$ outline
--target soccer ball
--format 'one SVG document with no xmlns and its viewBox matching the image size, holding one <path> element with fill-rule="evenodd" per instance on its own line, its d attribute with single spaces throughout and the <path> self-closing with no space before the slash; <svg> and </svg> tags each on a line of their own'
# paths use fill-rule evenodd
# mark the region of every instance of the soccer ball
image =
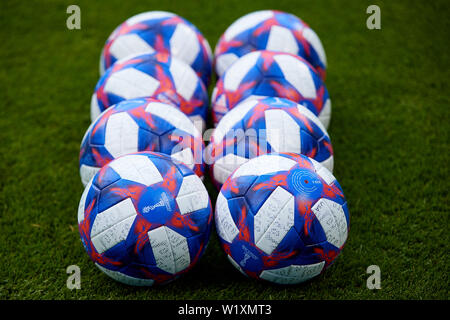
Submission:
<svg viewBox="0 0 450 320">
<path fill-rule="evenodd" d="M 304 105 L 320 119 L 327 129 L 331 114 L 331 102 L 325 85 L 317 73 L 305 60 L 292 54 L 267 51 L 255 51 L 242 57 L 231 66 L 222 76 L 217 83 L 212 95 L 213 121 L 217 124 L 221 117 L 238 103 L 245 100 L 268 96 L 285 98 Z"/>
<path fill-rule="evenodd" d="M 317 117 L 305 107 L 289 100 L 281 98 L 271 97 L 245 101 L 239 104 L 223 117 L 214 131 L 207 149 L 207 158 L 210 164 L 211 175 L 214 182 L 219 188 L 236 168 L 250 159 L 266 153 L 277 152 L 285 152 L 303 154 L 316 160 L 332 172 L 333 168 L 333 151 L 330 139 L 326 130 Z"/>
<path fill-rule="evenodd" d="M 209 239 L 213 216 L 209 197 L 207 191 L 199 177 L 184 164 L 172 161 L 170 157 L 161 153 L 143 152 L 119 157 L 103 167 L 90 181 L 83 192 L 78 209 L 78 223 L 80 236 L 85 249 L 98 268 L 110 277 L 125 284 L 143 286 L 149 286 L 168 282 L 189 271 L 198 261 L 202 255 Z"/>
<path fill-rule="evenodd" d="M 178 58 L 191 66 L 202 80 L 206 86 L 209 84 L 212 66 L 212 55 L 210 46 L 208 42 L 197 28 L 192 24 L 178 15 L 169 12 L 157 11 L 149 11 L 133 16 L 124 22 L 115 29 L 106 42 L 101 54 L 100 63 L 100 74 L 103 75 L 106 70 L 118 60 L 130 55 L 134 55 L 142 53 L 147 53 L 160 52 L 169 54 Z"/>
<path fill-rule="evenodd" d="M 331 173 L 316 161 L 303 155 L 273 153 L 253 158 L 241 166 L 227 179 L 220 192 L 216 203 L 215 216 L 216 227 L 222 247 L 233 265 L 245 275 L 254 278 L 281 284 L 294 284 L 306 281 L 320 274 L 333 263 L 345 244 L 349 229 L 349 214 L 345 197 L 339 184 Z"/>
<path fill-rule="evenodd" d="M 220 77 L 227 68 L 240 57 L 252 51 L 259 50 L 266 50 L 291 53 L 302 57 L 309 62 L 324 79 L 326 75 L 326 57 L 324 49 L 320 40 L 316 33 L 304 22 L 299 18 L 293 15 L 284 12 L 269 10 L 252 12 L 244 16 L 235 21 L 225 32 L 221 37 L 215 48 L 215 70 Z"/>
<path fill-rule="evenodd" d="M 186 115 L 176 108 L 172 106 L 151 98 L 141 98 L 122 101 L 104 111 L 91 125 L 86 132 L 82 140 L 79 161 L 79 168 L 82 182 L 85 186 L 95 173 L 112 160 L 120 156 L 141 151 L 155 151 L 171 155 L 172 159 L 182 162 L 195 172 L 198 176 L 203 177 L 204 166 L 203 161 L 203 152 L 204 144 L 200 133 Z"/>
<path fill-rule="evenodd" d="M 180 60 L 163 53 L 153 53 L 140 55 L 126 58 L 117 62 L 102 76 L 98 82 L 91 100 L 91 120 L 95 119 L 100 113 L 110 106 L 123 100 L 146 97 L 151 97 L 176 106 L 190 118 L 201 131 L 204 127 L 208 106 L 208 94 L 203 83 L 189 66 Z"/>
</svg>

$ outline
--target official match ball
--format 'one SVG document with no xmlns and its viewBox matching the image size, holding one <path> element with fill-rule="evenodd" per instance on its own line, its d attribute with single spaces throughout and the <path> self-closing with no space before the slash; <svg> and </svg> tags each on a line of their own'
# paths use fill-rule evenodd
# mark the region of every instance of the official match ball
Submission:
<svg viewBox="0 0 450 320">
<path fill-rule="evenodd" d="M 78 213 L 79 233 L 86 252 L 98 268 L 110 277 L 125 284 L 143 286 L 166 283 L 189 271 L 198 262 L 204 251 L 209 239 L 213 215 L 207 190 L 198 176 L 184 164 L 174 161 L 168 156 L 161 153 L 143 152 L 119 157 L 106 165 L 91 179 L 84 191 L 79 204 Z"/>
<path fill-rule="evenodd" d="M 263 10 L 250 13 L 236 20 L 225 32 L 221 37 L 215 48 L 215 67 L 216 73 L 220 76 L 240 57 L 252 51 L 261 50 L 266 50 L 291 53 L 302 57 L 310 63 L 321 76 L 325 80 L 327 62 L 324 48 L 317 34 L 303 21 L 299 18 L 291 14 L 279 11 L 269 10 Z"/>
<path fill-rule="evenodd" d="M 211 177 L 219 189 L 232 172 L 250 159 L 268 153 L 277 152 L 303 154 L 316 160 L 332 172 L 333 168 L 333 151 L 329 135 L 320 120 L 310 111 L 306 107 L 286 99 L 270 97 L 245 101 L 239 104 L 223 117 L 214 131 L 207 149 L 207 158 L 210 163 Z"/>
<path fill-rule="evenodd" d="M 245 55 L 237 61 L 221 76 L 214 89 L 212 96 L 213 119 L 216 125 L 223 115 L 233 108 L 236 104 L 245 100 L 268 96 L 285 98 L 303 105 L 316 115 L 327 129 L 331 115 L 331 102 L 325 84 L 310 64 L 300 57 L 291 54 L 267 51 L 256 51 Z"/>
<path fill-rule="evenodd" d="M 203 83 L 190 66 L 178 59 L 163 53 L 154 53 L 125 58 L 117 62 L 111 67 L 106 72 L 99 80 L 91 100 L 91 117 L 92 121 L 103 111 L 112 105 L 124 100 L 136 98 L 151 97 L 176 106 L 192 120 L 201 131 L 204 127 L 208 106 L 208 93 Z"/>
<path fill-rule="evenodd" d="M 254 158 L 240 166 L 227 180 L 220 191 L 216 204 L 215 215 L 216 227 L 222 247 L 231 263 L 246 276 L 279 284 L 297 284 L 308 280 L 324 272 L 335 260 L 342 250 L 347 238 L 349 229 L 349 212 L 342 188 L 330 172 L 316 161 L 303 155 L 287 154 L 268 154 Z"/>
<path fill-rule="evenodd" d="M 79 159 L 79 166 L 80 174 L 83 185 L 87 184 L 94 174 L 98 172 L 100 168 L 119 156 L 142 151 L 155 151 L 170 155 L 174 159 L 182 162 L 195 172 L 199 177 L 203 177 L 204 168 L 203 157 L 204 145 L 201 134 L 187 116 L 175 107 L 151 98 L 141 98 L 122 101 L 105 110 L 92 124 L 86 132 L 82 141 Z"/>
<path fill-rule="evenodd" d="M 193 24 L 181 17 L 173 13 L 161 11 L 152 11 L 139 14 L 130 18 L 117 27 L 109 37 L 106 42 L 102 51 L 100 61 L 100 74 L 103 75 L 105 71 L 117 61 L 130 55 L 158 52 L 169 54 L 178 58 L 191 66 L 202 80 L 206 86 L 209 84 L 212 66 L 212 55 L 210 46 L 208 42 L 202 34 Z"/>
</svg>

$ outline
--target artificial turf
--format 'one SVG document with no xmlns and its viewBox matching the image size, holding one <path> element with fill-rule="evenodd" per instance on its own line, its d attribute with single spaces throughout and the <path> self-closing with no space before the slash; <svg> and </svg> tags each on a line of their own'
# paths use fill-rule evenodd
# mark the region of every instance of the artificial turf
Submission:
<svg viewBox="0 0 450 320">
<path fill-rule="evenodd" d="M 233 0 L 229 1 L 3 1 L 0 6 L 0 299 L 347 299 L 449 299 L 449 293 L 449 162 L 449 25 L 450 7 L 447 1 L 284 1 Z M 106 38 L 117 25 L 132 15 L 149 10 L 173 11 L 194 23 L 203 33 L 213 47 L 221 34 L 236 18 L 258 9 L 278 9 L 293 13 L 305 20 L 318 33 L 325 47 L 329 64 L 326 83 L 333 103 L 332 121 L 329 130 L 335 153 L 335 174 L 347 197 L 351 218 L 349 238 L 346 246 L 334 265 L 321 276 L 305 284 L 286 287 L 270 285 L 245 278 L 228 262 L 214 233 L 202 259 L 190 273 L 164 287 L 142 288 L 128 287 L 113 281 L 99 271 L 89 259 L 80 241 L 77 228 L 77 207 L 82 191 L 78 170 L 79 143 L 90 122 L 89 105 L 92 91 L 98 78 L 98 64 L 100 51 Z M 66 267 L 77 264 L 81 269 L 81 290 L 66 289 Z M 366 267 L 377 264 L 381 270 L 381 290 L 369 290 L 366 286 Z M 371 3 L 381 7 L 381 30 L 368 30 L 366 8 Z M 81 7 L 81 30 L 68 30 L 66 9 L 72 3 Z M 218 195 L 208 179 L 207 184 L 212 200 Z"/>
</svg>

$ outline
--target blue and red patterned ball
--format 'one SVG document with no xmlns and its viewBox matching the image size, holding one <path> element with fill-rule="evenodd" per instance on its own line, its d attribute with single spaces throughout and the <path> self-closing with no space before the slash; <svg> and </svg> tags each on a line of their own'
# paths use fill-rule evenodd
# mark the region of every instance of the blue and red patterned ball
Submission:
<svg viewBox="0 0 450 320">
<path fill-rule="evenodd" d="M 91 125 L 86 132 L 81 144 L 79 159 L 79 169 L 82 182 L 85 186 L 95 173 L 102 167 L 114 159 L 130 153 L 145 151 L 153 151 L 168 154 L 174 159 L 182 162 L 195 172 L 199 177 L 203 178 L 204 168 L 203 156 L 204 144 L 201 134 L 187 116 L 178 109 L 172 106 L 152 98 L 123 100 L 104 111 Z"/>
<path fill-rule="evenodd" d="M 349 214 L 345 197 L 341 187 L 332 174 L 316 161 L 303 155 L 273 153 L 254 158 L 240 166 L 227 180 L 221 189 L 216 203 L 215 214 L 216 227 L 222 247 L 231 263 L 246 276 L 281 284 L 294 284 L 306 281 L 320 274 L 332 264 L 341 251 L 347 239 L 349 228 Z"/>
<path fill-rule="evenodd" d="M 206 86 L 209 84 L 212 66 L 212 55 L 209 43 L 199 30 L 190 22 L 179 16 L 171 12 L 159 11 L 151 11 L 142 13 L 129 18 L 114 30 L 107 40 L 102 51 L 100 61 L 100 73 L 101 75 L 118 60 L 125 58 L 128 56 L 144 53 L 152 53 L 156 52 L 169 54 L 182 60 L 192 68 L 202 80 Z"/>
<path fill-rule="evenodd" d="M 98 268 L 112 278 L 126 284 L 147 286 L 169 282 L 187 272 L 198 262 L 204 251 L 209 239 L 213 216 L 208 193 L 200 178 L 188 167 L 164 154 L 151 152 L 143 152 L 122 156 L 105 165 L 88 183 L 80 201 L 78 212 L 78 223 L 81 239 L 85 249 Z"/>
<path fill-rule="evenodd" d="M 303 154 L 314 159 L 331 171 L 333 170 L 334 157 L 330 137 L 320 120 L 310 111 L 306 107 L 286 99 L 270 97 L 244 101 L 228 112 L 222 119 L 214 131 L 207 149 L 206 158 L 210 167 L 211 176 L 213 181 L 219 189 L 231 173 L 241 165 L 250 159 L 267 153 L 280 152 Z"/>
<path fill-rule="evenodd" d="M 215 67 L 216 73 L 220 76 L 236 61 L 241 57 L 250 52 L 260 50 L 265 50 L 290 53 L 302 57 L 310 63 L 325 81 L 327 63 L 325 51 L 319 38 L 315 32 L 304 21 L 292 14 L 275 10 L 263 10 L 253 12 L 243 16 L 231 24 L 220 38 L 215 49 Z"/>
<path fill-rule="evenodd" d="M 190 66 L 179 59 L 164 53 L 154 53 L 150 54 L 143 54 L 126 58 L 117 62 L 111 67 L 106 72 L 99 80 L 91 100 L 91 120 L 94 121 L 99 114 L 112 105 L 124 100 L 147 97 L 151 97 L 176 106 L 192 120 L 200 130 L 204 129 L 207 115 L 208 103 L 208 93 L 203 83 Z"/>
<path fill-rule="evenodd" d="M 217 124 L 223 116 L 240 102 L 261 97 L 276 97 L 285 98 L 303 105 L 318 117 L 327 129 L 330 120 L 331 112 L 331 101 L 325 84 L 313 67 L 305 60 L 300 57 L 288 53 L 265 51 L 256 51 L 246 54 L 230 66 L 219 79 L 214 89 L 211 101 L 214 123 Z"/>
</svg>

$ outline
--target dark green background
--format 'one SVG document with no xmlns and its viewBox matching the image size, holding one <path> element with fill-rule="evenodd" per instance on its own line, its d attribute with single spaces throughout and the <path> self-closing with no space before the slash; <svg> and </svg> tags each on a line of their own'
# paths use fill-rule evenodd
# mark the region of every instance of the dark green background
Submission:
<svg viewBox="0 0 450 320">
<path fill-rule="evenodd" d="M 449 1 L 254 1 L 250 0 L 220 1 L 3 1 L 0 7 L 0 299 L 137 299 L 185 298 L 208 299 L 300 299 L 304 298 L 359 299 L 448 299 L 449 207 L 448 135 L 449 131 Z M 321 38 L 327 54 L 329 67 L 326 82 L 333 102 L 333 114 L 329 131 L 335 151 L 335 173 L 347 196 L 351 218 L 351 229 L 346 247 L 334 265 L 322 276 L 306 284 L 289 287 L 279 287 L 246 279 L 227 261 L 214 234 L 204 256 L 193 271 L 168 286 L 151 288 L 132 288 L 114 282 L 98 270 L 85 253 L 78 236 L 76 212 L 82 189 L 78 172 L 79 143 L 90 122 L 89 107 L 91 94 L 97 80 L 99 55 L 104 42 L 112 30 L 129 16 L 148 10 L 169 10 L 187 18 L 202 31 L 213 47 L 223 31 L 239 16 L 258 9 L 277 9 L 294 13 L 309 23 Z M 82 289 L 71 291 L 66 288 L 66 267 L 73 264 L 81 267 Z M 66 7 L 77 3 L 81 8 L 81 30 L 70 31 L 66 27 Z M 381 266 L 381 290 L 372 291 L 366 288 L 366 268 L 373 264 Z M 366 29 L 366 9 L 369 4 L 380 5 L 382 30 Z M 207 181 L 213 200 L 217 194 Z"/>
</svg>

